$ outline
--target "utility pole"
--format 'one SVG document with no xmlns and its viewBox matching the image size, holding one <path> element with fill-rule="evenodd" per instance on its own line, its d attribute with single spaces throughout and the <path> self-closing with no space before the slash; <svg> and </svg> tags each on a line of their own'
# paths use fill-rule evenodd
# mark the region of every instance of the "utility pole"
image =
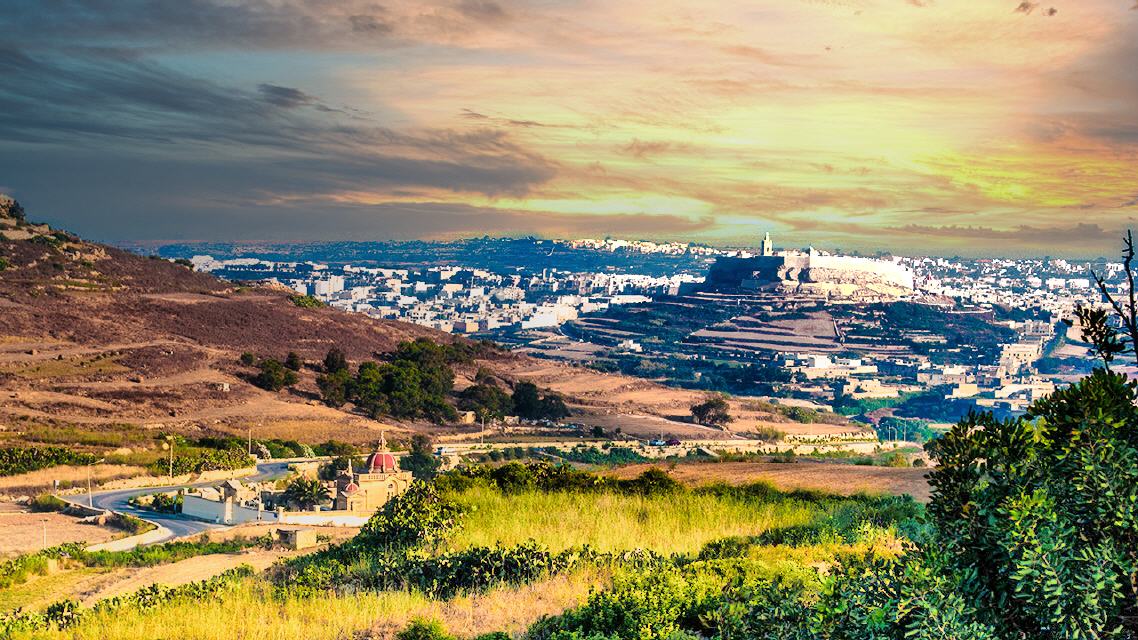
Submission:
<svg viewBox="0 0 1138 640">
<path fill-rule="evenodd" d="M 92 469 L 93 465 L 101 463 L 105 461 L 105 458 L 96 461 L 88 465 L 87 466 L 87 479 L 88 501 L 88 506 L 93 508 L 92 483 Z"/>
</svg>

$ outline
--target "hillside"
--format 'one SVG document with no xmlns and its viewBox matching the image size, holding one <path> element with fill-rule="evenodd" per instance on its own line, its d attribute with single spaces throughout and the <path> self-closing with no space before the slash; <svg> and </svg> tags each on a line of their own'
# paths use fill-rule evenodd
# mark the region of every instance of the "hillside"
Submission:
<svg viewBox="0 0 1138 640">
<path fill-rule="evenodd" d="M 0 328 L 0 410 L 9 437 L 28 431 L 80 429 L 87 439 L 115 443 L 138 429 L 170 429 L 194 434 L 229 433 L 314 442 L 334 438 L 363 444 L 378 439 L 378 432 L 425 429 L 459 435 L 459 429 L 368 418 L 348 406 L 338 410 L 322 405 L 315 382 L 319 363 L 332 346 L 343 350 L 351 362 L 380 359 L 402 342 L 425 336 L 440 343 L 465 340 L 420 326 L 329 309 L 297 306 L 287 288 L 266 286 L 239 286 L 177 264 L 89 242 L 47 226 L 29 223 L 10 213 L 0 218 L 0 303 L 4 320 Z M 472 364 L 456 367 L 456 389 L 467 387 L 478 366 L 488 367 L 506 384 L 527 379 L 563 395 L 575 413 L 573 420 L 631 433 L 707 439 L 729 437 L 725 432 L 686 423 L 686 413 L 699 394 L 660 386 L 638 378 L 608 375 L 497 351 Z M 305 361 L 296 386 L 274 394 L 249 383 L 256 370 L 238 362 L 242 353 L 281 359 L 293 350 Z M 841 425 L 801 425 L 740 407 L 734 429 L 744 432 L 776 421 L 785 432 L 839 433 L 849 428 Z M 71 444 L 84 438 L 59 438 Z M 88 432 L 114 432 L 101 437 Z"/>
</svg>

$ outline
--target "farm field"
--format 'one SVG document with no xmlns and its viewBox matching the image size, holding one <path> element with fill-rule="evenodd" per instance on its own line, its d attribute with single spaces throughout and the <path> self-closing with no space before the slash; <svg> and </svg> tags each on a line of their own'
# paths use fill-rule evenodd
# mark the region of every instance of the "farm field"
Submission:
<svg viewBox="0 0 1138 640">
<path fill-rule="evenodd" d="M 736 485 L 762 481 L 769 482 L 780 490 L 789 491 L 801 489 L 847 495 L 860 493 L 901 495 L 907 494 L 922 502 L 928 502 L 930 495 L 930 488 L 925 477 L 929 469 L 868 466 L 800 460 L 794 463 L 748 462 L 715 462 L 678 464 L 669 468 L 669 473 L 677 480 L 691 486 L 722 482 Z M 631 478 L 654 466 L 649 464 L 634 464 L 614 469 L 611 474 L 619 478 Z"/>
</svg>

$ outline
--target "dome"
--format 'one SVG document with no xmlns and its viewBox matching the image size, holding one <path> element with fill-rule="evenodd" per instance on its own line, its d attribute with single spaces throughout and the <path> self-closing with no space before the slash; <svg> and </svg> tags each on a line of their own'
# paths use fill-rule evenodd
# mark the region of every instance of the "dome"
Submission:
<svg viewBox="0 0 1138 640">
<path fill-rule="evenodd" d="M 367 458 L 366 463 L 366 473 L 377 473 L 394 472 L 399 469 L 392 454 L 386 452 L 376 451 Z"/>
<path fill-rule="evenodd" d="M 359 487 L 355 482 L 350 482 L 343 488 L 342 492 L 347 495 L 355 494 L 359 489 Z"/>
</svg>

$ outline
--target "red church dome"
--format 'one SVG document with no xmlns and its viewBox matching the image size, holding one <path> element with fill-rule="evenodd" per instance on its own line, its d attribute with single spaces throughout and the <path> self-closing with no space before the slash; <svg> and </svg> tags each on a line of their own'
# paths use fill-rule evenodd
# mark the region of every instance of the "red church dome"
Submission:
<svg viewBox="0 0 1138 640">
<path fill-rule="evenodd" d="M 398 471 L 398 467 L 392 454 L 380 451 L 376 451 L 369 456 L 366 461 L 366 465 L 367 473 L 382 473 Z"/>
</svg>

